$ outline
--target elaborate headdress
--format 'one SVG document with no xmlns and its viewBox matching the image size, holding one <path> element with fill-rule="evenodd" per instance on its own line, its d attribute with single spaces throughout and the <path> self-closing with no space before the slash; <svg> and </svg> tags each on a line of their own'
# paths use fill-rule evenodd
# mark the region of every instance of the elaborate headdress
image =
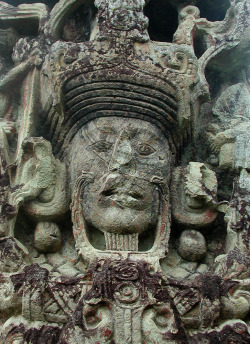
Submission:
<svg viewBox="0 0 250 344">
<path fill-rule="evenodd" d="M 51 53 L 51 59 L 45 67 L 47 71 L 52 64 L 50 77 L 54 80 L 48 84 L 49 92 L 53 99 L 50 104 L 50 114 L 47 119 L 48 137 L 51 141 L 56 154 L 63 152 L 79 129 L 86 123 L 94 118 L 106 116 L 115 116 L 139 118 L 150 122 L 160 128 L 167 137 L 170 143 L 172 151 L 176 152 L 191 132 L 192 123 L 195 119 L 197 111 L 196 107 L 198 98 L 206 92 L 199 79 L 197 60 L 191 47 L 182 45 L 154 42 L 150 42 L 145 32 L 146 18 L 142 15 L 143 3 L 134 7 L 132 2 L 128 1 L 122 4 L 124 13 L 119 22 L 119 26 L 114 27 L 115 8 L 108 6 L 107 2 L 97 1 L 99 8 L 96 26 L 93 30 L 90 41 L 82 43 L 71 43 L 63 42 L 57 43 L 55 54 Z M 131 18 L 127 18 L 126 13 L 130 15 Z M 191 104 L 195 104 L 193 108 Z"/>
</svg>

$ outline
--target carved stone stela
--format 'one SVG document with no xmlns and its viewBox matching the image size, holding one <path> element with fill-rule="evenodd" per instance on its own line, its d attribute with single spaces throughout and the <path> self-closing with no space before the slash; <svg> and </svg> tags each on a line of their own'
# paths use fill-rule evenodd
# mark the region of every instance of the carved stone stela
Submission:
<svg viewBox="0 0 250 344">
<path fill-rule="evenodd" d="M 0 344 L 162 344 L 250 344 L 248 328 L 250 292 L 249 273 L 250 187 L 250 42 L 250 2 L 246 0 L 64 0 L 30 4 L 13 0 L 0 3 Z"/>
</svg>

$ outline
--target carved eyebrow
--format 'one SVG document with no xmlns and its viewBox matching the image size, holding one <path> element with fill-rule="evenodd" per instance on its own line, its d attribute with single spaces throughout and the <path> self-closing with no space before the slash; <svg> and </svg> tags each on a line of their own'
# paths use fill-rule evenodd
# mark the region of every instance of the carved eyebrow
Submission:
<svg viewBox="0 0 250 344">
<path fill-rule="evenodd" d="M 95 125 L 96 130 L 97 130 L 102 133 L 111 134 L 115 134 L 116 132 L 116 131 L 113 127 L 106 125 L 101 126 L 99 127 Z M 91 130 L 89 131 L 95 131 L 93 130 L 95 129 Z"/>
<path fill-rule="evenodd" d="M 148 144 L 153 144 L 158 142 L 158 137 L 157 137 L 154 135 L 152 135 L 152 136 L 148 138 L 146 137 L 144 137 L 146 138 L 141 141 Z"/>
<path fill-rule="evenodd" d="M 159 139 L 158 135 L 157 135 L 151 131 L 150 130 L 148 127 L 146 130 L 145 128 L 145 135 L 148 135 L 150 140 L 158 141 L 158 137 Z"/>
<path fill-rule="evenodd" d="M 98 127 L 95 126 L 95 128 L 86 128 L 84 131 L 84 128 L 82 129 L 81 134 L 82 137 L 87 139 L 94 143 L 96 140 L 100 140 L 102 135 L 107 135 L 107 136 L 111 135 L 111 137 L 116 133 L 115 132 L 113 128 L 107 126 L 98 128 Z"/>
<path fill-rule="evenodd" d="M 115 134 L 116 132 L 113 128 L 109 127 L 103 127 L 99 129 L 101 131 L 99 132 L 110 134 Z"/>
<path fill-rule="evenodd" d="M 155 133 L 152 132 L 148 129 L 142 129 L 136 133 L 138 137 L 142 136 L 144 137 L 140 140 L 143 142 L 151 143 L 156 142 L 157 142 L 159 138 L 158 137 Z"/>
</svg>

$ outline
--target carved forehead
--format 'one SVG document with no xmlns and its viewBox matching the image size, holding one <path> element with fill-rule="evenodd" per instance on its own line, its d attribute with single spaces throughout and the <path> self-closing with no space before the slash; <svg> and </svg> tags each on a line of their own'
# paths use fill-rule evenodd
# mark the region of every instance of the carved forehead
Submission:
<svg viewBox="0 0 250 344">
<path fill-rule="evenodd" d="M 137 137 L 143 138 L 148 141 L 157 141 L 161 140 L 167 142 L 166 138 L 156 126 L 146 121 L 138 119 L 130 118 L 108 117 L 103 117 L 101 118 L 97 118 L 91 121 L 82 127 L 79 133 L 81 137 L 88 138 L 90 134 L 90 136 L 95 139 L 99 136 L 116 136 L 124 134 L 130 139 Z"/>
</svg>

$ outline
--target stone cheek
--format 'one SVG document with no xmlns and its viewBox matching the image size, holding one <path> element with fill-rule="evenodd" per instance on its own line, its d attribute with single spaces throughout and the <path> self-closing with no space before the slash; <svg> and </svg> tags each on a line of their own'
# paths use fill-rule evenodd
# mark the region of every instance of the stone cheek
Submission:
<svg viewBox="0 0 250 344">
<path fill-rule="evenodd" d="M 247 327 L 249 312 L 249 210 L 250 206 L 249 145 L 249 20 L 250 6 L 248 1 L 223 1 L 214 9 L 209 1 L 191 1 L 97 0 L 93 1 L 61 0 L 54 6 L 49 2 L 12 6 L 10 1 L 0 3 L 0 306 L 0 342 L 6 344 L 76 344 L 80 343 L 141 344 L 208 344 L 250 343 Z M 162 23 L 156 17 L 160 10 L 164 19 Z"/>
</svg>

